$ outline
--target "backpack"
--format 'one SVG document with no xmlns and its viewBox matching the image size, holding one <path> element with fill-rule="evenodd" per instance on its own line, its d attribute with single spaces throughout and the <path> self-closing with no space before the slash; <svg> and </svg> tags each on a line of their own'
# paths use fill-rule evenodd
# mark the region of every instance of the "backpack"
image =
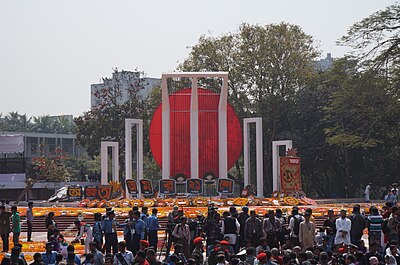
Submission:
<svg viewBox="0 0 400 265">
<path fill-rule="evenodd" d="M 299 234 L 299 229 L 301 221 L 302 221 L 300 217 L 297 217 L 293 216 L 294 220 L 294 227 L 293 231 L 296 236 L 300 235 Z"/>
<path fill-rule="evenodd" d="M 381 225 L 382 227 L 382 232 L 385 234 L 389 234 L 390 230 L 388 226 L 388 222 L 389 218 L 385 218 L 382 223 Z"/>
</svg>

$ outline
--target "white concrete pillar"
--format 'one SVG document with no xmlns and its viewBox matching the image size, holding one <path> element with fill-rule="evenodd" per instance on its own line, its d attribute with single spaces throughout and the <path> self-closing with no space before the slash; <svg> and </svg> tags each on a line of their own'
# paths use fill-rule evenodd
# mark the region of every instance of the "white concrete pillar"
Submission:
<svg viewBox="0 0 400 265">
<path fill-rule="evenodd" d="M 199 178 L 199 128 L 199 124 L 198 95 L 198 91 L 197 87 L 198 79 L 195 75 L 192 79 L 191 101 L 190 108 L 190 150 L 191 160 L 190 158 L 191 166 L 191 178 Z"/>
<path fill-rule="evenodd" d="M 162 93 L 162 178 L 167 180 L 170 176 L 170 133 L 171 135 L 170 126 L 170 105 L 168 92 L 167 81 L 167 76 L 163 74 L 161 83 Z"/>
<path fill-rule="evenodd" d="M 112 179 L 115 181 L 119 181 L 118 176 L 119 178 L 119 151 L 118 142 L 112 142 L 102 141 L 101 144 L 101 153 L 100 151 L 101 159 L 101 184 L 103 185 L 107 185 L 108 183 L 108 148 L 111 147 L 112 149 Z"/>
<path fill-rule="evenodd" d="M 132 179 L 132 125 L 135 125 L 137 129 L 137 151 L 136 149 L 137 155 L 137 164 L 136 181 L 138 184 L 140 180 L 143 179 L 143 121 L 140 119 L 125 119 L 125 165 L 126 179 Z M 126 186 L 126 195 L 127 199 L 130 195 Z M 139 190 L 138 196 L 141 197 L 140 188 Z"/>
<path fill-rule="evenodd" d="M 273 191 L 278 191 L 281 189 L 280 184 L 280 177 L 279 154 L 279 146 L 285 146 L 285 151 L 292 148 L 292 140 L 283 140 L 279 141 L 273 141 L 272 144 L 272 160 L 273 180 Z"/>
<path fill-rule="evenodd" d="M 244 185 L 246 186 L 250 184 L 250 144 L 249 146 L 250 137 L 249 133 L 250 127 L 250 123 L 256 123 L 256 177 L 257 197 L 263 197 L 264 180 L 263 177 L 263 154 L 262 131 L 262 118 L 245 118 L 243 122 L 244 136 Z"/>
<path fill-rule="evenodd" d="M 228 147 L 227 126 L 227 109 L 228 87 L 228 73 L 222 75 L 222 85 L 218 110 L 218 129 L 219 135 L 218 133 L 219 141 L 219 178 L 227 178 L 228 172 L 228 150 L 227 145 Z"/>
</svg>

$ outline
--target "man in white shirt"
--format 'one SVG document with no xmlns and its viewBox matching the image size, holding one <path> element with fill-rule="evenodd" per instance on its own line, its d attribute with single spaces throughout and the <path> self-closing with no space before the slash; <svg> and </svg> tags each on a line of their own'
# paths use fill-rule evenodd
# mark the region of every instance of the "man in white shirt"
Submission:
<svg viewBox="0 0 400 265">
<path fill-rule="evenodd" d="M 129 265 L 134 263 L 134 257 L 132 252 L 128 250 L 126 250 L 126 244 L 124 241 L 120 241 L 118 244 L 118 253 L 114 256 L 114 260 L 113 265 Z"/>
<path fill-rule="evenodd" d="M 346 210 L 342 209 L 340 213 L 341 217 L 336 220 L 336 231 L 335 244 L 341 244 L 343 243 L 347 245 L 351 243 L 350 242 L 351 221 L 346 216 Z"/>
<path fill-rule="evenodd" d="M 238 233 L 239 235 L 240 229 L 240 225 L 237 219 L 229 214 L 227 211 L 223 213 L 223 219 L 221 227 L 222 235 L 223 233 L 224 237 L 229 237 L 229 240 L 230 244 L 234 246 L 236 243 Z"/>
<path fill-rule="evenodd" d="M 365 202 L 370 202 L 370 189 L 371 183 L 369 183 L 366 187 L 364 193 L 365 198 Z"/>
</svg>

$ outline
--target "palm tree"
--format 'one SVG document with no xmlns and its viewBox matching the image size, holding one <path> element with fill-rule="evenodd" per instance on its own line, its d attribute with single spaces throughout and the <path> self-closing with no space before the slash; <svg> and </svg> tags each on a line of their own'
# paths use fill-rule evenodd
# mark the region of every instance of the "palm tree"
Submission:
<svg viewBox="0 0 400 265">
<path fill-rule="evenodd" d="M 53 133 L 59 133 L 66 134 L 73 133 L 75 128 L 75 124 L 69 120 L 66 116 L 58 116 L 55 120 L 54 118 L 51 128 Z"/>
<path fill-rule="evenodd" d="M 43 133 L 48 133 L 52 132 L 52 128 L 53 118 L 48 115 L 41 115 L 43 116 L 33 117 L 33 125 L 32 129 L 34 132 Z"/>
<path fill-rule="evenodd" d="M 14 111 L 10 112 L 4 117 L 3 122 L 3 126 L 5 131 L 12 131 L 23 132 L 30 131 L 32 127 L 31 118 L 28 118 L 26 114 L 21 115 L 17 112 L 19 111 L 13 112 Z"/>
</svg>

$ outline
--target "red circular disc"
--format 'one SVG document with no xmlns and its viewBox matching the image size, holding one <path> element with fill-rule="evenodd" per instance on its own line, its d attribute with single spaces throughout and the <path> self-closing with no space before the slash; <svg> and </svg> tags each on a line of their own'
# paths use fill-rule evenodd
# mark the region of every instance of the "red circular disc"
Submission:
<svg viewBox="0 0 400 265">
<path fill-rule="evenodd" d="M 169 96 L 170 104 L 170 176 L 174 176 L 181 173 L 190 178 L 190 103 L 191 89 L 187 88 L 176 92 Z M 219 94 L 213 92 L 209 90 L 198 88 L 199 122 L 198 126 L 199 136 L 199 177 L 203 178 L 204 174 L 211 173 L 218 177 L 219 166 L 218 149 L 218 116 Z M 228 103 L 227 108 L 227 125 L 228 147 L 228 170 L 232 167 L 241 155 L 243 140 L 242 132 L 239 120 L 232 106 Z M 160 104 L 156 110 L 150 125 L 150 148 L 157 163 L 161 168 L 162 162 L 162 104 Z"/>
</svg>

